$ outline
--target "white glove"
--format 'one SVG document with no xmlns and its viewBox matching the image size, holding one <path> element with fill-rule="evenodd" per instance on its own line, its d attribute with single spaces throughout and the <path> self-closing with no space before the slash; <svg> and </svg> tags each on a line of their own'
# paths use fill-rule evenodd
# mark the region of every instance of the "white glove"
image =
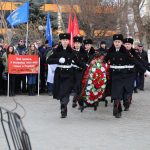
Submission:
<svg viewBox="0 0 150 150">
<path fill-rule="evenodd" d="M 86 67 L 89 67 L 89 64 L 86 64 Z"/>
<path fill-rule="evenodd" d="M 150 77 L 150 73 L 147 69 L 146 72 L 143 74 Z"/>
<path fill-rule="evenodd" d="M 59 63 L 63 64 L 65 62 L 65 58 L 63 57 L 62 56 L 59 60 Z"/>
</svg>

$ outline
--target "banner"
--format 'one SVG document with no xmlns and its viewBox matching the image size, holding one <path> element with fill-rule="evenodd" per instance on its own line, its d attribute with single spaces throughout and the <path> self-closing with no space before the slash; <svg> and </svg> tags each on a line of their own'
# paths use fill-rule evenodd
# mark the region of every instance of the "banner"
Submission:
<svg viewBox="0 0 150 150">
<path fill-rule="evenodd" d="M 8 73 L 11 74 L 38 74 L 39 68 L 39 60 L 38 56 L 28 55 L 9 55 L 8 58 Z"/>
</svg>

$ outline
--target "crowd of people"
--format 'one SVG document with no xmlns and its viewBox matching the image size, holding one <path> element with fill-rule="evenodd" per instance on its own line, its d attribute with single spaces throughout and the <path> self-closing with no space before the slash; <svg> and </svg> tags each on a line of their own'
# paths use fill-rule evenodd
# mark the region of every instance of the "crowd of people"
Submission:
<svg viewBox="0 0 150 150">
<path fill-rule="evenodd" d="M 89 67 L 90 60 L 92 59 L 94 55 L 99 54 L 101 56 L 103 63 L 110 65 L 109 69 L 110 81 L 107 82 L 108 85 L 105 87 L 109 88 L 111 99 L 114 103 L 113 110 L 113 115 L 117 118 L 121 118 L 122 108 L 122 100 L 123 102 L 124 110 L 128 111 L 131 104 L 133 92 L 138 94 L 138 90 L 144 91 L 144 80 L 145 76 L 150 75 L 149 68 L 148 58 L 147 53 L 144 49 L 144 46 L 140 43 L 134 46 L 134 40 L 131 38 L 123 38 L 123 35 L 119 34 L 115 34 L 113 37 L 113 42 L 110 48 L 107 47 L 107 41 L 102 40 L 98 48 L 94 48 L 92 39 L 83 39 L 83 37 L 79 36 L 74 37 L 74 47 L 72 48 L 69 43 L 70 37 L 70 33 L 63 33 L 59 35 L 59 42 L 53 42 L 53 48 L 49 47 L 48 41 L 46 41 L 44 45 L 41 40 L 37 40 L 36 42 L 30 43 L 27 48 L 23 39 L 19 40 L 18 44 L 17 46 L 13 45 L 6 46 L 3 39 L 0 40 L 0 95 L 7 95 L 8 66 L 8 55 L 38 55 L 40 58 L 40 93 L 48 93 L 49 96 L 53 96 L 54 99 L 60 100 L 61 118 L 67 118 L 67 106 L 70 100 L 70 96 L 71 92 L 74 92 L 72 107 L 75 108 L 78 104 L 80 110 L 83 111 L 85 105 L 84 102 L 84 98 L 81 98 L 80 96 L 82 85 L 82 79 L 84 71 Z M 33 96 L 36 95 L 38 88 L 38 83 L 37 74 L 10 74 L 10 79 L 9 96 L 14 96 L 17 94 L 24 94 L 28 93 L 29 96 Z M 107 94 L 105 94 L 101 100 L 107 102 L 105 98 L 106 98 Z M 98 105 L 97 103 L 94 107 L 95 111 Z"/>
<path fill-rule="evenodd" d="M 35 42 L 29 44 L 27 48 L 23 39 L 19 40 L 18 45 L 7 45 L 5 44 L 3 39 L 1 39 L 0 42 L 0 95 L 7 95 L 7 89 L 8 69 L 8 55 L 38 55 L 40 58 L 40 93 L 44 93 L 47 92 L 47 83 L 46 85 L 47 77 L 47 72 L 48 68 L 45 61 L 46 54 L 49 49 L 50 51 L 50 47 L 48 45 L 48 41 L 46 41 L 44 45 L 42 42 L 42 40 L 38 40 Z M 10 80 L 9 78 L 10 83 L 9 92 L 9 96 L 14 96 L 17 94 L 24 94 L 28 93 L 29 96 L 36 95 L 38 87 L 38 81 L 37 74 L 10 74 Z"/>
</svg>

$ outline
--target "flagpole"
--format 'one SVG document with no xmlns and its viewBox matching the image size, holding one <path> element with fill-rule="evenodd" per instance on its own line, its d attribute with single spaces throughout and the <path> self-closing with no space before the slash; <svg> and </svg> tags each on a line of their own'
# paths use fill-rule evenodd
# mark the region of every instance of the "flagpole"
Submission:
<svg viewBox="0 0 150 150">
<path fill-rule="evenodd" d="M 40 85 L 40 56 L 39 59 L 39 63 L 38 76 L 38 95 L 39 97 Z"/>
<path fill-rule="evenodd" d="M 26 49 L 28 45 L 28 38 L 29 26 L 28 22 L 27 21 L 27 26 L 25 27 L 27 27 L 26 31 L 27 29 L 26 34 Z"/>
<path fill-rule="evenodd" d="M 10 79 L 9 73 L 8 72 L 7 84 L 7 95 L 9 98 L 9 89 L 10 83 L 9 79 Z"/>
</svg>

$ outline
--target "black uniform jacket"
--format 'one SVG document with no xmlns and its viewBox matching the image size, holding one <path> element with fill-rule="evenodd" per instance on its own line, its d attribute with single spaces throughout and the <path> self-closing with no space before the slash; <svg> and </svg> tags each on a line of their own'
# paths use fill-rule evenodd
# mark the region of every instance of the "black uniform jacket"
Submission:
<svg viewBox="0 0 150 150">
<path fill-rule="evenodd" d="M 73 60 L 77 65 L 84 68 L 86 67 L 84 63 L 83 63 L 79 60 L 77 58 L 74 54 L 72 49 L 69 45 L 66 49 L 63 49 L 62 45 L 60 45 L 55 49 L 53 50 L 47 60 L 47 63 L 50 64 L 58 64 L 58 66 L 55 71 L 54 79 L 54 83 L 53 96 L 54 98 L 59 99 L 63 98 L 69 95 L 73 88 L 73 70 L 71 65 Z M 62 57 L 65 58 L 65 62 L 63 64 L 59 63 L 59 59 Z"/>
</svg>

